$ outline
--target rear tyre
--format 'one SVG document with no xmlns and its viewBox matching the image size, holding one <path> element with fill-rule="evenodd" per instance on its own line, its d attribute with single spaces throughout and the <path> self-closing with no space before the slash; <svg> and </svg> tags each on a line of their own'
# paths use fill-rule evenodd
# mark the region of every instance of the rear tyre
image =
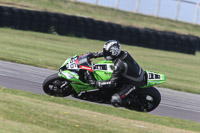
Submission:
<svg viewBox="0 0 200 133">
<path fill-rule="evenodd" d="M 43 91 L 47 94 L 51 96 L 56 96 L 61 97 L 70 96 L 68 95 L 72 94 L 73 90 L 71 86 L 67 80 L 59 76 L 57 72 L 56 74 L 53 74 L 47 77 L 43 82 Z"/>
<path fill-rule="evenodd" d="M 140 88 L 135 92 L 134 93 L 132 96 L 134 100 L 133 101 L 131 105 L 129 105 L 129 108 L 132 109 L 143 112 L 149 112 L 153 110 L 159 105 L 161 100 L 161 96 L 158 90 L 154 87 L 149 87 L 151 88 Z"/>
</svg>

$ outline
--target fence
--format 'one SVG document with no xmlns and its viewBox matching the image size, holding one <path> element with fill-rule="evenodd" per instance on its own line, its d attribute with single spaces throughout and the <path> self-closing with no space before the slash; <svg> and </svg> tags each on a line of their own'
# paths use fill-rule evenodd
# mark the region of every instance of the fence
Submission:
<svg viewBox="0 0 200 133">
<path fill-rule="evenodd" d="M 194 22 L 192 23 L 196 24 L 198 23 L 199 9 L 200 3 L 198 2 L 194 2 L 187 0 L 168 0 L 167 2 L 173 4 L 174 4 L 175 8 L 176 8 L 174 12 L 174 17 L 167 17 L 174 20 L 178 20 L 180 15 L 180 11 L 182 4 L 185 4 L 189 6 L 189 5 L 193 5 L 193 8 L 196 8 L 192 15 L 191 13 L 190 16 L 193 16 L 193 20 L 187 21 L 188 22 Z M 145 1 L 146 2 L 151 1 L 155 3 L 154 5 L 149 5 L 152 6 L 155 8 L 154 11 L 151 11 L 154 16 L 159 17 L 166 17 L 166 15 L 164 16 L 160 15 L 160 11 L 162 10 L 161 5 L 164 1 L 165 2 L 167 1 L 165 0 L 148 0 L 148 1 L 144 0 L 131 0 L 128 2 L 129 1 L 125 1 L 129 4 L 134 4 L 132 8 L 133 9 L 126 9 L 129 11 L 136 13 L 142 13 L 138 10 L 142 7 L 141 3 Z M 115 1 L 111 7 L 117 9 L 118 9 L 125 10 L 120 8 L 119 7 L 123 1 L 124 0 L 113 0 L 111 1 Z M 89 3 L 91 3 L 96 5 L 100 5 L 99 3 L 103 0 L 93 0 L 93 1 Z M 77 1 L 88 2 L 88 0 L 71 0 L 73 1 Z M 184 7 L 182 8 L 186 11 L 188 11 L 189 8 Z M 102 5 L 106 6 L 106 2 L 107 4 L 109 0 L 103 3 L 105 4 Z M 165 3 L 165 6 L 167 6 L 167 3 Z M 185 15 L 184 13 L 183 17 Z M 168 12 L 170 11 L 169 9 Z M 145 12 L 144 14 L 146 14 Z M 172 16 L 171 14 L 170 16 Z"/>
<path fill-rule="evenodd" d="M 35 11 L 16 8 L 0 6 L 0 27 L 11 27 L 17 29 L 25 30 L 29 30 L 48 33 L 52 29 L 61 35 L 72 35 L 78 37 L 86 37 L 86 38 L 102 40 L 106 41 L 112 39 L 118 40 L 122 43 L 138 46 L 164 50 L 173 51 L 191 54 L 195 54 L 196 49 L 198 44 L 199 47 L 200 40 L 198 37 L 192 36 L 188 36 L 171 32 L 164 32 L 148 29 L 138 28 L 126 26 L 119 25 L 119 24 L 103 22 L 104 21 L 99 21 L 89 18 L 68 15 L 64 14 L 39 11 Z"/>
</svg>

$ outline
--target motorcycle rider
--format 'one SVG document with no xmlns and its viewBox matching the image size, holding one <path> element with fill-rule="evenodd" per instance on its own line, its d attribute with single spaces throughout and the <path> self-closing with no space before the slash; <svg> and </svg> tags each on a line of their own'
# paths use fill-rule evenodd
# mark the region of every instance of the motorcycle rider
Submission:
<svg viewBox="0 0 200 133">
<path fill-rule="evenodd" d="M 120 88 L 118 92 L 112 95 L 111 102 L 114 106 L 118 106 L 122 104 L 127 104 L 131 101 L 125 100 L 126 96 L 127 96 L 137 88 L 140 86 L 145 85 L 145 73 L 143 70 L 127 51 L 122 51 L 119 42 L 115 40 L 108 40 L 104 45 L 103 50 L 104 51 L 100 52 L 89 53 L 89 57 L 92 58 L 104 57 L 107 60 L 112 60 L 114 64 L 114 68 L 113 73 L 110 80 L 100 81 L 96 81 L 90 73 L 88 76 L 90 85 L 95 86 L 100 89 L 111 88 Z M 120 84 L 120 83 L 124 84 L 121 87 Z"/>
</svg>

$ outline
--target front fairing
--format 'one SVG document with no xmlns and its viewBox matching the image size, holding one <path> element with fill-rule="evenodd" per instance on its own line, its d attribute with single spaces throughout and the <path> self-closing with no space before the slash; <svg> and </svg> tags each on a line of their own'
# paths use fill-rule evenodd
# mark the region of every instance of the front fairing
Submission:
<svg viewBox="0 0 200 133">
<path fill-rule="evenodd" d="M 84 91 L 92 90 L 97 89 L 91 86 L 87 83 L 82 82 L 79 78 L 79 73 L 80 69 L 83 69 L 79 66 L 83 65 L 87 65 L 85 67 L 89 65 L 88 63 L 87 56 L 89 55 L 85 54 L 87 55 L 83 55 L 79 56 L 75 55 L 72 57 L 66 60 L 61 66 L 59 70 L 59 75 L 65 79 L 69 81 L 70 81 L 71 86 L 72 86 L 77 94 L 78 94 L 83 91 Z"/>
<path fill-rule="evenodd" d="M 73 70 L 78 69 L 77 64 L 76 66 L 76 61 L 78 57 L 79 56 L 76 55 L 72 56 L 72 57 L 67 59 L 61 66 L 60 69 L 64 69 L 62 68 L 67 69 L 71 69 L 69 70 L 73 69 L 71 70 L 75 69 Z"/>
</svg>

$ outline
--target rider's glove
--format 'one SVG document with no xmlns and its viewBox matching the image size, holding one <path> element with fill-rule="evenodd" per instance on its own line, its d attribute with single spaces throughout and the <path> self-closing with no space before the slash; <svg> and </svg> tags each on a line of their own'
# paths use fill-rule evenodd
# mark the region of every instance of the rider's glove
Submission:
<svg viewBox="0 0 200 133">
<path fill-rule="evenodd" d="M 89 59 L 94 58 L 94 57 L 93 53 L 89 52 L 88 53 L 88 57 Z"/>
<path fill-rule="evenodd" d="M 101 57 L 101 53 L 97 52 L 92 52 L 94 53 L 88 52 L 88 56 L 91 60 L 91 58 L 96 58 Z M 103 55 L 102 56 L 103 58 Z"/>
</svg>

